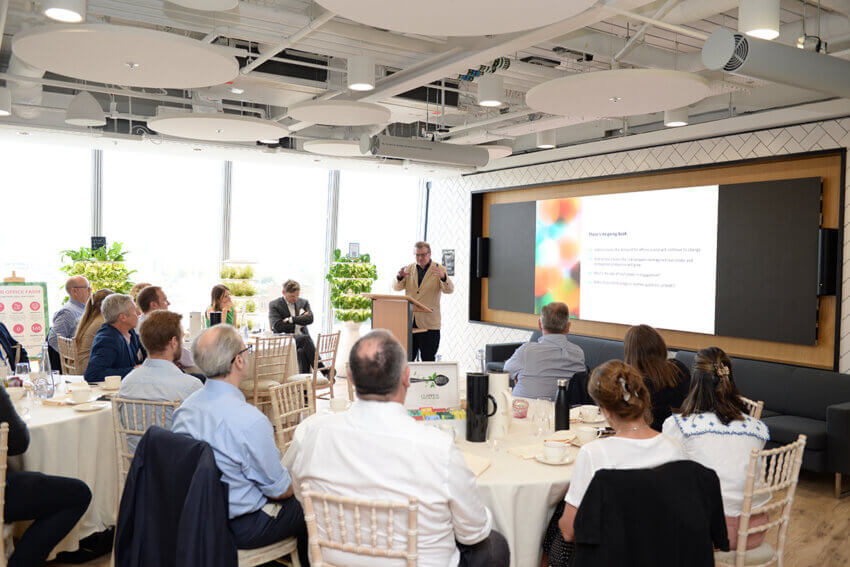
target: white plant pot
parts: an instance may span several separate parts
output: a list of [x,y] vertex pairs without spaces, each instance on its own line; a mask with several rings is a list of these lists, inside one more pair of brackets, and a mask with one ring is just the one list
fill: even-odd
[[336,366],[337,375],[341,377],[347,377],[346,363],[348,362],[350,351],[356,341],[360,338],[362,322],[357,322],[347,321],[341,323],[342,326],[340,340],[337,353]]

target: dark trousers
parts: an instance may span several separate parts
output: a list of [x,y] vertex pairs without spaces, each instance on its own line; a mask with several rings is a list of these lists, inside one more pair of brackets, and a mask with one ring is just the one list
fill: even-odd
[[305,567],[309,567],[307,530],[301,505],[294,496],[280,502],[281,507],[276,517],[270,516],[261,510],[230,520],[230,525],[238,549],[252,549],[269,545],[290,537],[296,537],[298,541],[298,553],[301,564]]
[[472,545],[456,544],[460,553],[459,567],[507,567],[510,563],[510,550],[506,539],[499,533],[492,529],[490,535],[482,541]]
[[314,343],[309,335],[295,335],[295,339],[299,370],[300,373],[307,373],[311,372],[311,368],[315,360],[315,354],[316,352]]
[[26,531],[18,543],[8,563],[8,567],[35,567],[43,565],[53,549],[75,525],[88,508],[91,498],[91,492],[85,483],[77,479],[45,475],[41,473],[8,471],[7,476],[4,515],[5,522],[35,520]]
[[57,372],[62,373],[61,358],[59,352],[52,347],[53,346],[48,346],[48,351],[51,370]]
[[428,330],[424,332],[413,333],[412,344],[409,354],[409,361],[415,361],[418,355],[420,361],[434,361],[440,342],[440,330]]

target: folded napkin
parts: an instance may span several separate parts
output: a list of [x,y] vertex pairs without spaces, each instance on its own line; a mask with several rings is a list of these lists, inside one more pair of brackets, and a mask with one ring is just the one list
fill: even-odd
[[492,461],[488,458],[465,452],[462,453],[468,467],[476,477],[480,476],[491,464]]
[[511,448],[507,450],[507,452],[523,459],[533,459],[543,451],[542,442],[534,443],[534,444]]

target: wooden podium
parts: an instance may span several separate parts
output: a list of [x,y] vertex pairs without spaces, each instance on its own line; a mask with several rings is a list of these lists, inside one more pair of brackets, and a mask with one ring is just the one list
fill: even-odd
[[412,340],[413,332],[424,332],[424,329],[413,329],[413,312],[416,311],[429,313],[433,310],[413,298],[401,295],[363,294],[363,296],[372,300],[372,329],[385,329],[391,332],[399,341],[408,353]]

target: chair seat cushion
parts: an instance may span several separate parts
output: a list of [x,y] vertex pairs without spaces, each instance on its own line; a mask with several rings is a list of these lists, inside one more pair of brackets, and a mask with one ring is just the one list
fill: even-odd
[[809,418],[789,415],[779,415],[762,419],[769,429],[771,441],[782,445],[796,441],[799,434],[807,435],[806,450],[825,450],[827,445],[827,439],[826,422]]
[[[269,379],[260,379],[258,385],[258,391],[264,392],[268,392],[271,386],[280,384],[277,381]],[[253,392],[254,388],[254,380],[245,380],[240,383],[240,389],[247,392]]]
[[781,413],[779,412],[767,409],[763,409],[761,417],[761,421],[769,417],[773,417],[781,415]]
[[[748,550],[745,557],[745,565],[759,565],[767,562],[773,558],[775,554],[774,548],[766,542],[758,547]],[[736,562],[736,551],[725,552],[719,551],[714,554],[716,563],[720,565],[727,565],[734,566]]]
[[[286,382],[294,382],[302,380],[312,380],[312,373],[302,373],[290,376],[286,378]],[[316,386],[322,386],[329,385],[329,380],[321,373],[319,373],[316,380]]]

